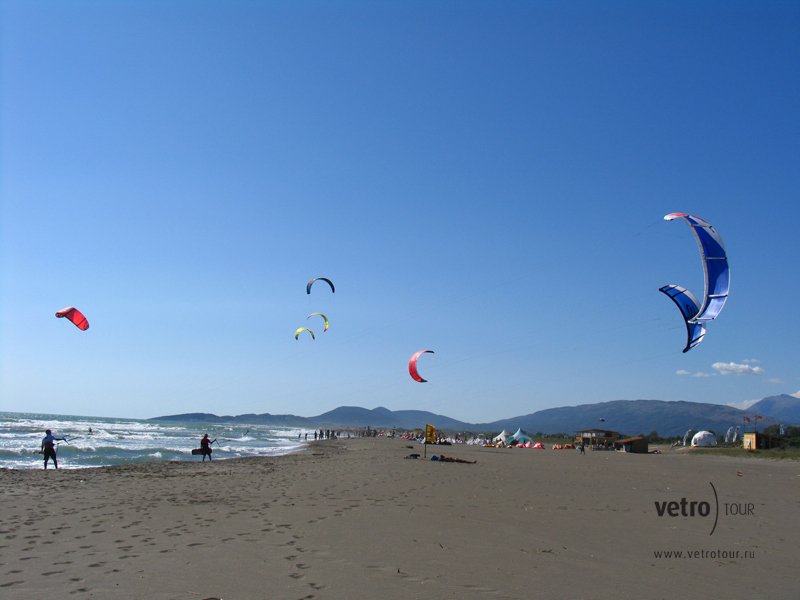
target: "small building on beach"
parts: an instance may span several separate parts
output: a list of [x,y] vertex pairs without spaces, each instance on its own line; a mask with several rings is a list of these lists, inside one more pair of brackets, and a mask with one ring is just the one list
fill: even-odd
[[623,438],[619,432],[608,430],[590,429],[575,431],[575,444],[597,449],[613,449],[616,441]]
[[614,444],[615,449],[619,451],[635,453],[649,453],[649,442],[647,438],[637,436],[639,437],[632,437],[620,439],[615,441]]
[[782,448],[784,447],[784,439],[782,436],[778,436],[756,432],[751,432],[743,434],[743,445],[744,449],[749,450],[763,449]]

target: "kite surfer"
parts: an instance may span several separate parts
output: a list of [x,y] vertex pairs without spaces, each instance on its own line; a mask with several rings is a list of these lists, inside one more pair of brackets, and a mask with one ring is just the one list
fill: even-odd
[[47,470],[48,461],[51,457],[55,468],[58,469],[55,447],[55,441],[67,441],[65,437],[59,438],[53,436],[51,430],[47,428],[46,435],[42,440],[41,451],[44,456],[44,469]]
[[212,449],[210,446],[217,441],[216,437],[213,441],[209,441],[209,437],[206,433],[200,442],[201,448],[201,453],[203,456],[203,460],[204,462],[207,455],[210,461],[211,459]]

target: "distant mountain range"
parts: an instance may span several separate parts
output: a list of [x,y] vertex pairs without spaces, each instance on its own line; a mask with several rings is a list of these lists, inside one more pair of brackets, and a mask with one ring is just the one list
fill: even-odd
[[800,423],[800,399],[790,395],[782,394],[784,395],[772,396],[763,399],[751,406],[748,410],[758,414],[765,415],[791,423]]
[[[630,435],[655,431],[662,436],[682,435],[688,430],[711,430],[719,434],[739,425],[751,430],[756,424],[755,418],[758,414],[764,418],[757,423],[759,431],[770,425],[785,422],[791,424],[800,423],[800,399],[786,394],[765,398],[746,410],[741,410],[725,405],[678,401],[644,400],[619,400],[593,404],[548,409],[522,416],[485,423],[467,423],[426,411],[410,410],[392,411],[382,407],[367,409],[359,407],[341,407],[314,417],[302,417],[293,415],[251,414],[232,416],[219,416],[207,413],[190,413],[158,417],[150,420],[198,423],[227,423],[260,424],[311,429],[332,427],[339,428],[394,428],[407,429],[422,428],[427,422],[444,431],[485,433],[498,432],[504,429],[513,432],[520,428],[531,433],[571,433],[580,429],[607,429]],[[751,419],[749,423],[743,422],[746,417]]]

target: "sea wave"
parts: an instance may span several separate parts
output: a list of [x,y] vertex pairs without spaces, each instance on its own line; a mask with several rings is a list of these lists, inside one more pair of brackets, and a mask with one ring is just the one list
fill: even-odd
[[249,426],[189,423],[185,424],[175,423],[163,424],[156,422],[96,417],[72,417],[65,415],[36,415],[20,413],[0,413],[0,468],[41,468],[43,456],[39,452],[45,429],[51,429],[56,437],[64,437],[68,440],[56,442],[60,468],[77,468],[124,464],[158,460],[198,460],[190,451],[198,447],[200,439],[206,433],[217,442],[213,446],[215,459],[248,456],[273,456],[288,453],[304,445],[298,429],[290,428],[284,429],[254,425]]

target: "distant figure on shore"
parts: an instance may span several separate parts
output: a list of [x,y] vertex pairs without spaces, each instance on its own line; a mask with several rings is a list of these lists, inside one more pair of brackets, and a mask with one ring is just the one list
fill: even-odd
[[46,429],[46,436],[42,439],[41,450],[44,456],[44,469],[47,469],[48,461],[51,457],[55,468],[58,469],[57,458],[55,448],[55,441],[67,441],[65,437],[60,438],[54,437],[50,429]]
[[583,444],[580,444],[578,447],[582,455],[585,455],[585,448]]
[[201,453],[203,456],[203,461],[205,461],[207,455],[210,462],[211,459],[212,449],[210,446],[217,441],[216,437],[213,441],[209,441],[209,437],[206,433],[200,442],[201,448]]

